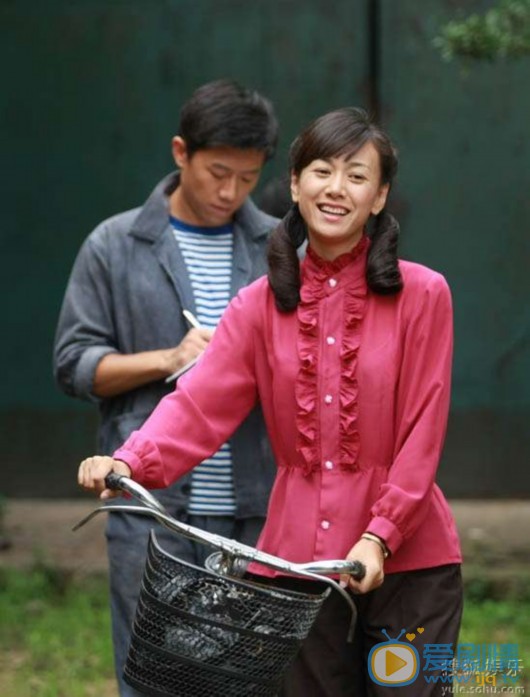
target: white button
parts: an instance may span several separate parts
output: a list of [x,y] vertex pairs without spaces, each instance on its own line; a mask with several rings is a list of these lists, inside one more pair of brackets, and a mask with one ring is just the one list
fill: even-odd
[[332,470],[334,466],[334,464],[332,461],[328,460],[324,463],[325,468],[329,470]]
[[337,280],[333,278],[330,278],[328,282],[331,288],[332,286],[332,288],[336,287],[337,283]]
[[328,336],[326,339],[326,341],[328,345],[332,345],[335,344],[336,339],[332,336]]
[[329,394],[326,394],[324,398],[324,402],[327,404],[331,404],[333,400],[333,396]]
[[321,523],[321,527],[326,530],[329,529],[330,526],[330,522],[326,520],[323,520]]

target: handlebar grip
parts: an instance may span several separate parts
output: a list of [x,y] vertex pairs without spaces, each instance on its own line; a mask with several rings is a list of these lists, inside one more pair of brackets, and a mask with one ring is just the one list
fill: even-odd
[[121,489],[121,481],[123,477],[114,472],[110,472],[105,479],[105,483],[108,489],[115,490]]
[[352,568],[351,575],[355,580],[360,581],[365,577],[366,573],[366,566],[361,562],[357,561],[352,563]]

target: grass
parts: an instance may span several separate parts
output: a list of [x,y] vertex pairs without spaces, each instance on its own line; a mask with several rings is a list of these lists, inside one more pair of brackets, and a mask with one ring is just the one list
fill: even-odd
[[[527,694],[530,686],[530,599],[516,599],[518,598],[500,600],[494,599],[476,599],[472,597],[467,597],[465,607],[461,633],[459,639],[460,644],[468,643],[476,645],[491,644],[517,644],[520,663],[522,670],[516,683],[518,688],[524,688]],[[498,688],[500,693],[500,682]]]
[[[9,697],[116,697],[111,651],[107,582],[105,578],[95,576],[80,578],[41,565],[28,572],[0,569],[0,696]],[[521,585],[507,597],[506,587],[469,580],[466,586],[466,604],[460,642],[479,644],[511,643],[519,645],[519,655],[527,669],[530,665],[530,585]],[[523,671],[522,681],[517,684],[530,689],[529,672]]]
[[1,570],[0,580],[0,694],[5,697],[109,697],[116,695],[111,654],[110,627],[106,579],[98,577],[75,579],[65,573],[42,566],[26,573],[12,570]]

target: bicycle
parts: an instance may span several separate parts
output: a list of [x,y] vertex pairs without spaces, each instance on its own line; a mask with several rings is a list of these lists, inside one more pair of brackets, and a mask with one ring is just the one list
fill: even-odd
[[[146,563],[123,679],[140,692],[159,697],[251,697],[273,697],[280,688],[282,677],[309,631],[325,599],[333,589],[343,597],[352,613],[350,640],[353,634],[356,611],[351,595],[328,575],[349,574],[361,580],[366,570],[360,562],[333,560],[296,564],[232,540],[199,529],[172,518],[156,498],[134,480],[111,473],[106,480],[108,488],[119,489],[140,501],[144,505],[106,504],[93,511],[73,527],[77,530],[99,513],[124,512],[150,516],[172,531],[217,549],[208,557],[204,569],[166,553],[158,543],[155,532],[151,530]],[[284,573],[310,579],[328,585],[322,592],[301,592],[285,589],[246,577],[248,562],[255,562]]]

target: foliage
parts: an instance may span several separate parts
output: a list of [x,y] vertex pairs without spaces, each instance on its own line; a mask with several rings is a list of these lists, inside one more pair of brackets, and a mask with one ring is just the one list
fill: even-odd
[[[522,670],[517,683],[517,691],[526,690],[530,687],[530,625],[528,621],[530,610],[530,601],[520,602],[513,600],[487,600],[475,601],[466,596],[462,626],[459,638],[459,644],[469,643],[478,646],[486,644],[516,644],[518,648],[518,656]],[[498,687],[499,693],[502,687]]]
[[115,695],[110,634],[107,584],[104,578],[75,579],[69,574],[41,565],[29,572],[0,570],[0,694],[4,697],[84,697]]
[[483,15],[473,14],[464,19],[451,21],[442,28],[439,36],[434,39],[433,43],[440,51],[443,58],[448,61],[457,58],[492,61],[497,59],[518,58],[530,54],[530,0],[499,0],[498,4]]
[[[40,564],[30,572],[0,569],[0,694],[4,697],[116,697],[116,688],[112,667],[107,579],[99,576],[81,578]],[[514,597],[508,592],[503,599],[488,597],[488,585],[477,586],[476,579],[467,583],[465,611],[460,641],[475,644],[518,643],[524,667],[522,684],[528,688],[528,667],[530,663],[530,593],[528,588]]]

